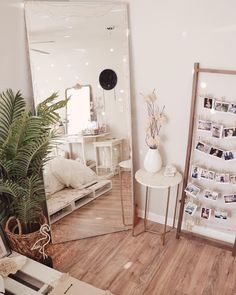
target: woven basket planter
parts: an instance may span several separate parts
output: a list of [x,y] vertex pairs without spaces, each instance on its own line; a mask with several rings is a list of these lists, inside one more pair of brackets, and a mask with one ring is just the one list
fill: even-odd
[[[22,229],[19,220],[14,217],[10,217],[7,221],[5,225],[5,232],[9,242],[11,249],[19,253],[35,260],[39,261],[42,259],[42,255],[37,248],[37,250],[31,250],[33,246],[39,239],[43,238],[42,234],[40,233],[40,227],[43,225],[48,223],[46,217],[42,214],[38,219],[37,225],[38,224],[39,225],[39,229],[37,231],[27,234],[22,234]],[[44,242],[42,239],[41,246],[42,244],[43,246]]]

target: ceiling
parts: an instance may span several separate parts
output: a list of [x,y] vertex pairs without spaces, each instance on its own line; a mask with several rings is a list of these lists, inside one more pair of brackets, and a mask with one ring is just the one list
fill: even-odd
[[51,52],[57,50],[63,52],[69,48],[75,50],[82,51],[85,49],[94,47],[95,42],[99,48],[99,43],[110,42],[111,44],[119,40],[125,40],[127,37],[127,25],[126,6],[123,4],[115,4],[107,3],[103,5],[95,3],[63,2],[51,2],[29,1],[25,4],[27,27],[29,38],[30,47],[39,50]]

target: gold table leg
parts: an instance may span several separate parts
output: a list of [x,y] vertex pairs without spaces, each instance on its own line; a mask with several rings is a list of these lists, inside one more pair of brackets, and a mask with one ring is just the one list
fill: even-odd
[[168,193],[167,202],[166,211],[165,218],[164,231],[162,235],[162,243],[164,246],[165,242],[165,236],[167,232],[166,230],[167,224],[168,213],[169,207],[170,191],[170,187],[168,187]]
[[147,231],[147,225],[146,227],[147,219],[147,209],[148,199],[149,193],[149,189],[150,188],[146,187],[146,191],[145,202],[145,208],[144,223],[144,231]]
[[148,203],[149,191],[149,187],[146,187],[145,206],[144,225],[144,231],[139,233],[136,235],[134,235],[134,225],[132,235],[135,237],[139,235],[144,232],[148,232],[153,233],[159,235],[161,235],[162,241],[162,245],[166,244],[165,243],[165,240],[166,234],[170,232],[175,226],[175,221],[176,217],[178,200],[179,194],[179,189],[180,185],[178,184],[176,195],[175,204],[174,214],[173,225],[171,228],[172,229],[167,230],[167,224],[169,208],[170,197],[171,187],[168,187],[168,193],[166,205],[166,209],[164,227],[164,231],[161,233],[151,230],[150,231],[147,227],[147,211]]
[[176,197],[175,208],[173,220],[173,224],[172,229],[176,228],[175,227],[175,223],[177,210],[178,199],[179,195],[179,185],[180,187],[179,183],[177,187]]

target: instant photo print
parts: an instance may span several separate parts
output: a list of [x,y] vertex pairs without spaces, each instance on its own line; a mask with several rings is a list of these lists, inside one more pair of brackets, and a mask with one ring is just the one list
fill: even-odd
[[199,131],[203,131],[210,132],[212,128],[212,123],[211,121],[199,120],[198,119],[197,126],[197,130]]
[[212,109],[214,104],[214,102],[213,98],[205,97],[204,100],[204,108],[208,109]]
[[202,207],[200,212],[200,216],[202,219],[209,220],[211,216],[211,208],[203,207]]
[[203,191],[203,196],[204,198],[212,201],[216,201],[218,199],[219,193],[214,191],[208,190],[207,189]]
[[197,209],[197,205],[191,202],[188,202],[185,208],[185,213],[186,213],[191,216],[193,216]]
[[236,195],[234,194],[230,194],[228,195],[224,195],[224,198],[225,204],[229,204],[236,203]]
[[199,188],[193,184],[192,183],[188,183],[187,187],[185,189],[186,194],[187,194],[195,198],[197,197],[200,192],[200,188]]
[[208,154],[210,150],[210,146],[209,146],[206,144],[202,142],[198,142],[196,146],[196,150],[201,151],[199,152],[207,153]]
[[236,104],[234,103],[230,103],[232,104],[229,104],[228,112],[235,115],[236,113]]
[[229,103],[224,102],[220,101],[216,101],[214,106],[214,110],[218,112],[226,112],[224,113],[228,112],[229,108]]
[[227,220],[228,219],[228,215],[227,212],[223,211],[215,210],[214,213],[214,218],[216,219],[223,220]]

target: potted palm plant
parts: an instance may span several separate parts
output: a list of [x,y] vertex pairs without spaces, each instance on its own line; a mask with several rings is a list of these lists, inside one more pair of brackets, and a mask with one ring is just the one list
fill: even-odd
[[55,102],[58,93],[54,93],[37,107],[36,114],[27,111],[25,101],[20,92],[14,93],[10,89],[0,95],[0,207],[4,209],[1,217],[6,219],[5,227],[5,231],[10,243],[12,249],[34,259],[40,259],[40,253],[31,249],[36,240],[40,238],[40,234],[39,230],[41,225],[48,222],[43,214],[42,203],[45,202],[45,196],[42,172],[42,168],[46,161],[51,148],[51,143],[56,134],[52,130],[51,125],[59,121],[60,117],[57,111],[61,108],[65,106],[67,101],[63,100]]

